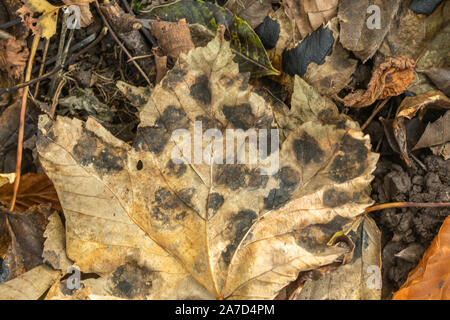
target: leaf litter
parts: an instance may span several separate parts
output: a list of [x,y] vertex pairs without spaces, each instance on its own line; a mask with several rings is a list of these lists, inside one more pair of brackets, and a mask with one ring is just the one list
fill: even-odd
[[[0,48],[0,92],[2,168],[5,176],[2,216],[0,298],[11,299],[389,299],[418,262],[448,214],[448,141],[446,133],[448,89],[448,2],[444,1],[327,1],[226,1],[218,3],[198,0],[138,2],[65,1],[61,7],[42,0],[26,0],[23,6],[4,3],[8,15],[0,15]],[[269,160],[279,157],[276,174],[260,174],[275,162],[232,164],[224,141],[229,130],[254,130],[258,134],[277,129],[279,146],[268,149]],[[82,14],[79,29],[68,29],[67,6],[78,5]],[[79,290],[68,289],[67,273],[73,265],[81,269],[82,279]],[[201,155],[203,162],[172,162],[174,148],[185,158]],[[171,135],[174,129],[184,133],[181,151]],[[204,135],[199,152],[191,144],[196,132]],[[249,139],[247,147],[234,143],[237,150],[259,153]],[[376,24],[377,5],[383,22],[379,28],[371,28],[369,22]],[[24,149],[24,156],[13,161],[16,150]],[[22,24],[3,19],[9,17],[22,17]],[[27,48],[28,31],[33,32],[33,44]],[[23,285],[29,281],[36,283],[32,290]],[[25,229],[35,236],[24,239]],[[14,211],[6,209],[12,199]],[[436,280],[446,276],[435,272]],[[385,204],[368,208],[375,202]],[[384,212],[370,212],[384,207]]]

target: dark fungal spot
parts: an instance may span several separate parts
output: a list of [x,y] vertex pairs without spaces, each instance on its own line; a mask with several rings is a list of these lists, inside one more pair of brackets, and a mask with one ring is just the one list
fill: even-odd
[[326,191],[325,191],[323,195],[323,202],[325,206],[332,208],[338,207],[343,205],[351,200],[351,198],[349,194],[345,192],[341,191],[338,191],[334,189],[330,189]]
[[222,259],[227,266],[230,262],[231,258],[235,251],[237,247],[258,216],[255,211],[251,210],[241,210],[230,220],[224,232],[225,236],[231,236],[230,243],[226,248],[221,254]]
[[156,126],[137,127],[137,137],[134,145],[136,149],[140,150],[153,152],[158,155],[163,151],[168,142],[173,131],[181,128],[185,129],[189,127],[189,120],[186,116],[186,114],[182,108],[178,108],[169,104],[160,116],[156,121]]
[[151,206],[151,216],[154,222],[158,222],[153,226],[173,230],[182,226],[178,223],[187,216],[187,205],[189,205],[192,197],[196,190],[192,188],[188,188],[182,189],[177,195],[168,189],[163,187],[156,191]]
[[172,84],[177,84],[183,82],[183,79],[186,75],[186,71],[183,69],[178,68],[174,68],[166,74],[162,81],[162,86],[167,88],[167,87],[171,88]]
[[252,112],[251,105],[247,103],[244,103],[239,105],[233,106],[226,106],[228,105],[223,106],[222,110],[225,117],[233,126],[235,128],[240,129],[247,130],[253,127],[255,121],[255,117]]
[[327,56],[331,55],[334,42],[333,32],[327,28],[320,27],[301,41],[295,48],[289,49],[285,49],[282,54],[282,69],[291,76],[298,75],[302,78],[305,74],[310,63],[314,62],[319,65],[323,64]]
[[181,189],[178,193],[178,196],[181,200],[185,204],[191,207],[192,207],[191,200],[195,193],[195,188],[183,188],[185,189]]
[[121,265],[113,272],[111,280],[112,284],[111,290],[113,294],[119,297],[131,299],[136,298],[144,298],[150,294],[153,286],[153,282],[159,277],[157,273],[135,265]]
[[246,73],[241,73],[240,72],[239,77],[242,81],[242,82],[239,88],[240,91],[244,91],[248,89],[248,82],[250,77],[250,73],[248,72]]
[[196,101],[201,103],[205,105],[209,105],[211,102],[211,92],[209,84],[209,80],[207,76],[205,75],[201,75],[196,78],[194,83],[190,88],[190,94]]
[[263,22],[254,29],[254,30],[259,37],[263,44],[266,49],[274,49],[279,38],[280,30],[280,24],[276,21],[272,19],[268,16],[266,16]]
[[223,126],[221,122],[218,120],[212,117],[209,117],[202,115],[195,117],[195,121],[200,121],[202,124],[202,130],[203,132],[209,129],[214,129],[223,130]]
[[330,167],[329,176],[333,181],[340,183],[356,178],[364,172],[368,165],[367,163],[368,151],[363,140],[359,140],[352,137],[351,135],[347,134],[343,139],[339,149],[339,152],[333,161]]
[[430,15],[437,7],[442,1],[443,0],[412,0],[409,6],[409,10],[410,8],[414,13],[419,14]]
[[311,136],[307,132],[303,132],[300,138],[293,141],[293,150],[298,161],[305,165],[309,164],[312,160],[313,162],[318,163],[322,161],[323,157],[323,150],[319,146],[318,142]]
[[274,188],[270,190],[268,196],[264,198],[264,205],[267,210],[278,209],[291,199],[291,195],[296,189],[299,183],[300,178],[298,172],[294,169],[285,165],[275,176],[276,179],[280,180],[280,188]]
[[337,124],[339,121],[339,116],[337,112],[337,109],[327,108],[322,110],[321,110],[317,116],[320,122],[324,124]]
[[108,173],[112,171],[119,171],[123,170],[123,160],[126,156],[125,151],[120,148],[111,145],[103,141],[92,132],[84,128],[83,131],[77,143],[73,148],[73,155],[79,163],[85,166],[93,165],[96,170],[101,173]]
[[153,127],[147,126],[145,127],[138,127],[137,132],[137,137],[134,145],[137,150],[149,151],[158,155],[163,151],[170,137],[166,129],[161,127]]
[[177,177],[178,178],[182,176],[186,172],[187,168],[185,164],[184,163],[176,164],[170,159],[167,163],[166,167],[168,175]]
[[213,212],[217,212],[224,202],[224,199],[222,195],[218,193],[212,193],[209,195],[208,204],[208,208],[213,210]]
[[266,175],[262,175],[259,169],[260,168],[253,168],[248,174],[248,186],[249,188],[260,189],[264,189],[266,186],[269,179],[270,178]]
[[245,166],[241,165],[233,164],[225,164],[219,168],[216,172],[216,176],[214,180],[217,185],[224,185],[228,186],[232,190],[236,190],[240,188],[244,188],[246,185],[246,176],[249,170]]
[[297,244],[306,250],[317,253],[325,251],[329,248],[327,244],[330,239],[330,236],[334,234],[339,231],[342,231],[345,225],[349,223],[352,220],[339,216],[335,216],[331,221],[325,224],[316,224],[310,225],[303,229],[296,236],[296,240]]

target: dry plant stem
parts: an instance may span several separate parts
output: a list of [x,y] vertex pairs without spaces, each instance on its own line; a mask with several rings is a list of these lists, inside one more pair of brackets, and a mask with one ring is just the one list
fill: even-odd
[[2,89],[0,91],[0,95],[5,93],[14,91],[19,89],[24,88],[46,79],[50,77],[54,74],[61,69],[66,67],[71,64],[79,57],[86,52],[96,45],[101,41],[108,31],[108,28],[104,27],[96,39],[80,51],[69,58],[69,59],[64,65],[56,66],[51,71],[47,73],[42,76],[32,80],[26,81],[20,84],[13,87]]
[[[27,100],[29,88],[27,85],[24,89],[22,98],[19,129],[18,136],[18,141],[16,161],[16,177],[14,183],[14,191],[10,206],[11,213],[14,209],[18,190],[20,182],[21,167],[23,146],[24,131],[26,110]],[[31,76],[31,72],[34,59],[40,38],[39,36],[34,36],[29,58],[25,77],[25,81],[29,81]]]
[[[102,19],[104,23],[108,28],[109,29],[112,36],[116,42],[122,49],[128,57],[129,59],[133,59],[133,57],[123,44],[121,42],[111,27],[109,23],[105,17],[102,12],[99,4],[97,0],[95,0],[95,4],[98,12]],[[142,75],[149,85],[151,85],[151,81],[150,80],[142,69],[139,65],[135,60],[132,60],[133,63]]]
[[363,125],[361,128],[362,131],[366,129],[369,124],[370,124],[373,119],[386,104],[390,99],[390,97],[387,98],[378,104],[378,105],[374,110],[371,115]]
[[375,205],[366,209],[364,212],[365,213],[392,208],[410,208],[414,207],[425,208],[449,207],[450,207],[450,203],[425,203],[403,202],[394,202],[392,203],[387,203],[383,204]]
[[[59,66],[64,64],[64,56],[63,58],[66,40],[67,26],[67,21],[69,16],[69,12],[64,12],[62,22],[59,44],[58,48],[56,66]],[[47,95],[50,97],[54,96],[56,90],[57,82],[60,76],[60,71],[58,71],[58,73],[52,77],[52,79],[50,83],[49,90]]]
[[[47,55],[50,41],[51,40],[46,38],[45,40],[45,44],[44,48],[43,57],[40,67],[38,78],[42,76],[44,69]],[[34,97],[37,97],[39,89],[40,82],[39,80],[36,84],[35,90],[34,93]]]

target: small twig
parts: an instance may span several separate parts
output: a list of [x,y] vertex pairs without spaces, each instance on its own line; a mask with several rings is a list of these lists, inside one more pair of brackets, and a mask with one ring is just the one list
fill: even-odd
[[367,127],[373,119],[378,113],[386,104],[390,99],[390,97],[388,97],[378,104],[378,105],[373,111],[371,115],[363,125],[361,128],[362,131],[367,128]]
[[21,18],[17,18],[17,19],[10,21],[6,23],[0,25],[0,29],[5,29],[13,26],[21,22]]
[[4,40],[12,38],[15,38],[12,35],[7,32],[0,29],[0,40]]
[[62,89],[66,83],[67,82],[66,79],[63,78],[59,83],[54,96],[52,100],[51,114],[50,114],[52,119],[56,118],[55,117],[56,108],[58,104],[60,94],[61,94]]
[[28,81],[22,83],[13,87],[2,89],[0,91],[0,95],[10,92],[15,91],[19,89],[24,88],[46,79],[50,77],[55,74],[59,70],[68,66],[73,63],[76,59],[96,45],[102,40],[108,31],[108,28],[104,27],[97,38],[92,42],[84,48],[77,53],[70,57],[64,65],[56,66],[49,72],[38,78]]
[[390,208],[407,208],[411,207],[428,208],[446,207],[450,207],[450,203],[424,203],[404,202],[395,202],[391,203],[388,203],[376,205],[370,207],[365,209],[364,213],[367,213],[375,211],[382,210]]
[[133,58],[128,60],[127,63],[132,62],[134,60],[142,59],[151,57],[154,55],[152,54],[146,54],[148,55],[137,56],[133,57]]
[[[43,54],[43,58],[41,63],[38,77],[41,77],[43,73],[45,65],[47,55],[50,41],[50,39],[46,38],[45,40],[45,44]],[[36,84],[35,90],[34,93],[34,97],[37,97],[39,89],[40,82],[39,80]]]
[[[23,144],[25,121],[26,110],[29,87],[28,86],[24,88],[21,105],[20,120],[18,136],[18,141],[16,161],[16,175],[14,183],[14,190],[13,197],[11,201],[10,209],[11,213],[14,209],[20,182],[21,168],[22,158]],[[27,67],[25,78],[26,82],[30,79],[31,75],[32,66],[39,42],[40,36],[34,35],[33,41]]]
[[[122,49],[128,57],[129,59],[133,59],[133,57],[122,43],[115,33],[114,31],[111,27],[109,23],[101,10],[100,6],[97,0],[94,0],[97,10],[103,21],[110,31],[111,34],[116,42]],[[150,80],[142,69],[136,61],[132,60],[133,63],[138,70],[142,75],[149,85],[151,85],[151,81]]]

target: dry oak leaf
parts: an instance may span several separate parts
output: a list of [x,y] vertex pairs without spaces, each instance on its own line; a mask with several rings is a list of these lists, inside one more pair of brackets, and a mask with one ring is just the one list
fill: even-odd
[[425,253],[420,263],[409,273],[408,278],[403,286],[393,295],[393,300],[450,300],[450,294],[450,217],[447,217],[442,226],[438,234],[435,238],[430,246]]
[[91,24],[93,20],[93,16],[90,10],[89,3],[93,2],[93,0],[63,0],[64,4],[69,5],[67,6],[75,5],[79,7],[80,11],[80,25],[81,27],[85,27]]
[[26,42],[22,40],[17,40],[13,38],[8,38],[10,39],[0,40],[0,68],[8,72],[9,76],[16,79],[23,77],[24,70],[28,59],[29,51]]
[[[187,54],[181,54],[175,66],[152,91],[141,113],[136,142],[131,146],[118,139],[90,117],[87,122],[61,117],[54,122],[42,115],[39,122],[40,132],[37,145],[42,165],[56,187],[66,218],[66,254],[84,272],[98,273],[100,278],[86,281],[93,295],[111,298],[158,299],[273,299],[282,288],[297,278],[299,272],[341,261],[350,252],[347,247],[326,245],[334,233],[341,230],[372,203],[367,191],[378,156],[371,152],[369,137],[364,136],[356,122],[340,117],[321,117],[330,121],[318,121],[316,108],[305,112],[304,123],[290,134],[279,149],[271,148],[271,157],[279,155],[279,171],[273,175],[262,175],[257,164],[218,164],[212,161],[210,153],[204,151],[205,161],[195,164],[173,163],[172,156],[176,141],[170,137],[175,129],[186,129],[193,135],[195,121],[201,122],[203,129],[216,128],[215,133],[230,129],[276,129],[271,107],[248,82],[249,74],[240,74],[229,43],[223,39],[224,28],[220,28],[216,38],[205,47],[193,49]],[[313,90],[307,83],[296,77],[296,95],[305,90]],[[323,113],[337,114],[336,105],[330,105]],[[210,143],[206,138],[201,146],[205,151]]]
[[404,92],[414,80],[415,61],[405,56],[401,56],[399,57],[392,57],[388,58],[378,66],[374,70],[366,91],[362,90],[358,90],[346,96],[343,101],[346,106],[355,107],[365,107],[371,105],[377,100],[384,99],[392,96],[396,96]]
[[302,39],[313,32],[323,24],[325,24],[335,16],[337,12],[338,0],[305,0],[303,1],[287,0],[282,2],[283,7],[289,17],[294,20]]

